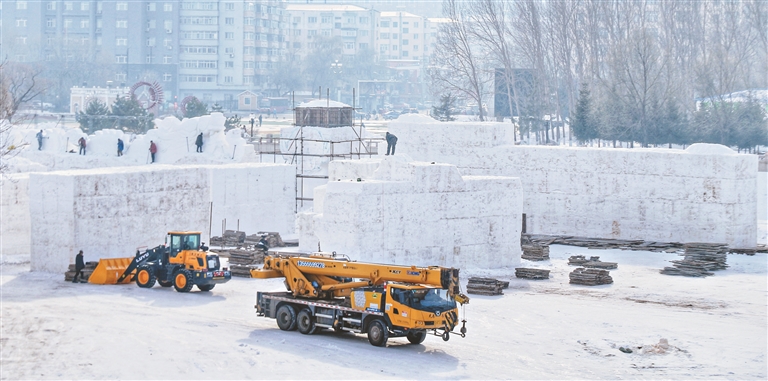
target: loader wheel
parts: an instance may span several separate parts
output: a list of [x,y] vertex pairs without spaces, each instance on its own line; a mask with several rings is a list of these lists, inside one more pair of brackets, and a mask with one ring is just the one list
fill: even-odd
[[300,333],[305,334],[313,334],[316,329],[314,318],[310,309],[308,308],[304,308],[298,313],[297,320],[297,328]]
[[383,321],[379,319],[374,319],[370,324],[368,328],[368,339],[370,344],[376,346],[380,347],[385,346],[388,339],[389,333],[387,328]]
[[174,287],[177,292],[189,292],[193,286],[192,277],[191,273],[187,270],[179,270],[174,277]]
[[208,285],[198,285],[197,287],[202,291],[206,292],[211,290],[214,288],[215,284],[212,284]]
[[288,331],[295,330],[296,328],[297,322],[295,309],[289,304],[284,304],[278,308],[276,315],[277,324],[281,330]]
[[169,287],[173,286],[173,282],[170,281],[158,280],[158,284],[162,287]]
[[149,267],[145,266],[139,267],[135,280],[138,286],[144,288],[149,288],[153,287],[156,281],[156,278],[153,271]]
[[408,332],[407,337],[408,341],[412,344],[420,344],[425,340],[426,336],[426,331],[424,330],[412,330]]

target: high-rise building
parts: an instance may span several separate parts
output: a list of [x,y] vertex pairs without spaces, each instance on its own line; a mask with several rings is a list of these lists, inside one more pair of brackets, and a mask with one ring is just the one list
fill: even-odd
[[379,18],[379,11],[348,5],[314,4],[288,4],[287,9],[290,18],[288,35],[291,49],[296,52],[298,57],[304,58],[314,46],[316,40],[320,37],[341,37],[342,47],[341,56],[336,57],[340,60],[345,58],[350,59],[360,52],[375,51],[376,39],[376,29]]

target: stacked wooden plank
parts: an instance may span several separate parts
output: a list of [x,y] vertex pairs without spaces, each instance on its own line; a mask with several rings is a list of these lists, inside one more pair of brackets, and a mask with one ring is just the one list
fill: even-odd
[[210,246],[229,247],[242,247],[244,244],[246,236],[246,233],[241,231],[226,230],[222,237],[215,236],[210,238]]
[[548,235],[523,234],[522,238],[523,244],[530,244],[547,245],[558,244],[583,247],[591,249],[610,249],[637,250],[659,252],[675,252],[680,251],[683,247],[682,243],[670,242],[661,242],[637,240],[606,239],[571,236]]
[[674,267],[666,267],[660,271],[660,273],[670,275],[678,275],[700,277],[714,275],[711,271],[722,270],[728,267],[726,263],[728,249],[727,245],[723,244],[695,243],[687,243],[685,246],[684,259],[671,261]]
[[541,269],[525,268],[515,268],[515,274],[517,278],[531,279],[538,280],[545,279],[549,279],[550,270]]
[[592,256],[588,259],[582,255],[578,255],[569,257],[568,264],[578,266],[590,268],[613,269],[619,268],[617,262],[605,262],[601,261],[599,256]]
[[[77,278],[79,281],[86,282],[98,264],[98,262],[85,262],[85,267],[81,272],[81,276]],[[70,264],[67,272],[65,272],[65,281],[73,281],[76,272],[75,269],[75,264]]]
[[220,257],[227,258],[229,259],[230,272],[232,272],[232,276],[245,277],[250,277],[250,269],[260,267],[264,260],[264,252],[260,250],[225,249],[225,250],[216,250]]
[[575,284],[593,286],[613,283],[612,277],[609,275],[609,271],[605,270],[592,268],[588,269],[582,268],[578,268],[569,274],[569,284]]
[[510,283],[490,278],[470,277],[467,286],[467,293],[471,294],[488,295],[502,295],[503,291],[502,290],[507,288]]
[[523,255],[522,253],[521,258],[533,261],[540,261],[549,260],[549,247],[541,245],[522,245]]

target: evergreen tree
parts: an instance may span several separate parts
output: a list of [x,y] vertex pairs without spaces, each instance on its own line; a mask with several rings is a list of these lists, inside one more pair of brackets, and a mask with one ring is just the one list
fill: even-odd
[[578,99],[576,109],[573,115],[573,120],[571,126],[572,131],[578,140],[587,141],[600,137],[597,120],[592,109],[592,102],[587,84],[583,83],[580,90]]
[[80,123],[80,127],[83,132],[90,134],[96,131],[106,128],[110,128],[113,124],[112,120],[108,117],[109,113],[109,110],[106,104],[97,99],[92,99],[87,105],[85,111],[79,111],[76,116],[76,120]]
[[438,120],[443,121],[452,121],[456,119],[453,116],[453,110],[456,100],[456,98],[450,94],[446,94],[441,96],[440,105],[432,107],[432,117]]
[[152,119],[153,115],[148,113],[135,97],[129,96],[117,98],[112,106],[110,115],[114,116],[116,125],[125,131],[139,133],[143,133],[153,127]]
[[190,118],[197,117],[209,114],[208,110],[208,106],[195,97],[190,101],[186,104],[184,111],[184,118]]

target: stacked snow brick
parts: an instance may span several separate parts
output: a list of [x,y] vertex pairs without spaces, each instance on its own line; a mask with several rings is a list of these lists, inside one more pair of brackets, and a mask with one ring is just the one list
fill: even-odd
[[2,219],[0,226],[0,259],[2,263],[17,262],[26,262],[29,258],[30,231],[29,198],[28,190],[29,174],[11,174],[0,177],[0,212]]
[[521,210],[523,195],[518,178],[494,176],[461,176],[455,165],[426,162],[413,162],[403,154],[379,159],[331,162],[329,166],[329,181],[327,185],[315,188],[313,211],[299,214],[298,222],[300,249],[310,251],[321,249],[349,255],[352,259],[369,262],[421,265],[436,265],[465,268],[486,268],[511,267],[520,263]]

